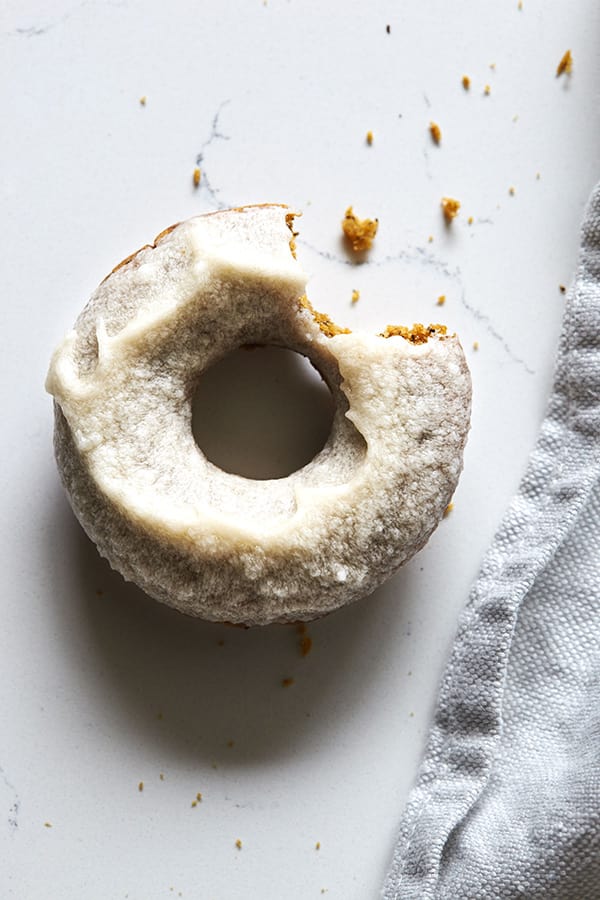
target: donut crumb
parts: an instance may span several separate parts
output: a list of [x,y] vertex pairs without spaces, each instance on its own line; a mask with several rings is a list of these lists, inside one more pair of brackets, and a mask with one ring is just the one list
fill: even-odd
[[556,77],[560,77],[563,73],[569,75],[572,73],[573,63],[572,54],[569,48],[564,54],[561,59],[557,67],[556,73]]
[[444,511],[443,516],[445,518],[453,511],[454,507],[454,503],[450,502],[446,507]]
[[373,133],[370,129],[366,134],[366,142],[370,147],[373,143]]
[[350,329],[340,327],[335,324],[326,314],[317,312],[304,294],[299,300],[300,307],[308,310],[312,315],[314,320],[318,325],[322,333],[329,337],[333,337],[339,334],[347,334],[351,333]]
[[461,204],[457,199],[449,197],[443,197],[441,201],[441,205],[444,217],[449,224],[458,215]]
[[444,305],[446,301],[446,296],[444,295],[440,295],[437,299],[437,305],[440,306]]
[[140,781],[138,785],[138,790],[139,792],[143,792],[144,788],[144,782],[142,781]]
[[286,224],[292,235],[289,244],[290,250],[293,257],[295,260],[297,258],[296,253],[296,238],[300,232],[294,230],[293,225],[294,220],[297,214],[295,213],[286,213],[285,218]]
[[432,324],[425,326],[420,323],[416,323],[410,328],[399,325],[390,325],[386,326],[385,331],[378,336],[386,338],[399,336],[414,344],[419,344],[426,343],[430,337],[435,336],[442,337],[447,334],[447,326],[439,324]]
[[348,206],[343,219],[341,223],[342,231],[350,243],[353,251],[358,252],[366,251],[370,249],[378,229],[378,219],[360,219],[354,214],[352,206]]
[[235,845],[238,850],[241,850],[243,845],[241,839],[237,838],[235,842]]
[[357,303],[360,298],[360,291],[356,289],[353,289],[352,292],[351,300],[352,304],[353,304]]
[[429,126],[429,130],[433,141],[436,145],[440,145],[442,136],[441,128],[437,123],[432,121]]
[[289,687],[293,685],[294,683],[294,678],[291,677],[287,677],[282,679],[281,683],[282,687]]
[[464,89],[464,90],[468,91],[470,89],[471,81],[470,77],[467,75],[463,75],[462,78],[461,82]]
[[193,172],[193,184],[196,189],[199,186],[201,178],[201,171],[199,167],[196,167]]

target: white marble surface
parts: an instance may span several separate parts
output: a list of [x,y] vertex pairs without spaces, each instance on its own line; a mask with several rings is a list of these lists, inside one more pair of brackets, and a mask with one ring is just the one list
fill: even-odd
[[[558,283],[568,283],[575,266],[581,210],[599,171],[600,10],[594,0],[499,2],[356,3],[261,0],[206,2],[4,0],[0,14],[3,128],[1,180],[3,258],[2,337],[2,601],[0,707],[0,896],[28,900],[200,898],[204,900],[333,898],[359,900],[377,897],[406,793],[414,776],[449,642],[479,560],[522,471],[545,406],[563,305]],[[76,525],[59,485],[51,450],[51,403],[42,388],[50,352],[101,278],[116,262],[174,221],[217,206],[267,200],[284,201],[303,209],[298,253],[309,272],[312,301],[352,328],[443,318],[462,337],[472,368],[475,395],[472,430],[454,510],[419,556],[372,598],[312,626],[313,651],[301,659],[293,629],[243,631],[192,621],[161,607],[111,573]],[[380,233],[367,263],[355,265],[339,241],[339,221],[349,202],[362,214],[380,217]],[[444,227],[438,206],[443,193],[459,197],[464,207],[450,229]],[[574,53],[573,77],[555,79],[556,65],[568,46]],[[426,130],[432,118],[443,128],[442,146],[434,147]],[[190,176],[200,155],[203,180],[195,191]],[[469,93],[460,86],[463,73],[473,79]],[[349,304],[353,287],[362,291],[359,303]]]

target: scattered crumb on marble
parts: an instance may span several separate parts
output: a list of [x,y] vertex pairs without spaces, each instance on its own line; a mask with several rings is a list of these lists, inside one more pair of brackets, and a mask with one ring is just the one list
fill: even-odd
[[434,239],[433,236],[434,235],[429,235],[428,239],[428,243],[432,243]]
[[556,73],[556,77],[560,77],[563,73],[569,75],[572,73],[573,63],[572,54],[569,48],[564,54],[559,63],[557,67]]
[[409,715],[410,717],[414,717],[415,713],[414,715],[414,712],[410,712]]
[[436,145],[440,145],[442,137],[441,129],[438,123],[431,121],[429,127],[430,134],[433,141]]
[[496,70],[496,63],[494,62],[489,64],[489,68],[494,71]]
[[199,167],[196,167],[193,172],[193,184],[196,189],[199,186],[201,178],[201,171]]
[[472,225],[474,221],[473,216],[469,216],[467,221],[468,225]]
[[559,284],[559,289],[560,293],[565,294],[566,292],[566,286],[563,284]]
[[391,27],[388,23],[388,25],[386,25],[386,33],[389,34],[391,33]]
[[541,178],[541,173],[539,172],[537,172],[535,178],[536,176],[536,180],[540,180]]
[[462,79],[462,85],[463,87],[467,92],[470,88],[471,84],[471,80],[469,76],[463,74]]
[[160,780],[163,781],[165,780],[164,772],[163,774],[162,771],[159,775]]
[[148,96],[144,95],[140,97],[139,102],[141,106],[146,106],[147,102],[147,97]]
[[341,223],[342,231],[350,243],[353,251],[358,252],[365,251],[370,249],[378,229],[378,219],[358,219],[354,213],[352,206],[349,206]]
[[51,825],[53,824],[48,821],[44,822],[44,827],[48,828],[52,828],[53,826]]
[[510,196],[514,196],[515,194],[515,190],[514,186],[510,186],[508,192]]
[[360,298],[360,291],[356,289],[352,290],[351,300],[352,304],[353,304],[357,303]]
[[366,142],[370,147],[373,143],[373,133],[370,129],[366,134]]
[[521,11],[523,8],[523,4],[522,0],[519,0],[517,8]]
[[315,845],[315,850],[318,851],[320,850],[321,846],[321,845],[320,841],[317,841]]
[[473,350],[477,351],[479,348],[479,343],[478,341],[474,341],[472,347],[473,345]]
[[241,839],[237,838],[235,842],[235,845],[238,850],[241,850],[243,845]]
[[444,511],[443,516],[445,518],[450,515],[451,512],[453,511],[454,505],[451,501],[446,507]]
[[281,683],[283,687],[289,687],[293,685],[294,683],[294,678],[290,677],[285,677],[287,678],[283,678]]
[[443,197],[441,201],[441,205],[444,217],[449,224],[458,214],[460,209],[460,202],[454,198],[448,197]]
[[489,84],[486,84],[484,88],[484,94],[485,96],[489,96],[491,92],[491,88]]
[[446,296],[444,295],[439,295],[437,299],[437,305],[440,306],[444,305],[446,301]]
[[141,792],[144,790],[144,782],[142,781],[140,781],[138,785],[138,791]]
[[191,803],[191,807],[193,808],[197,807],[198,803],[196,800],[193,800]]

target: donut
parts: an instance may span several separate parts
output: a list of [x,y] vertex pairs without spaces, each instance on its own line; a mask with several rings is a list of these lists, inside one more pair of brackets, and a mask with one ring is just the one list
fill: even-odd
[[[247,206],[198,216],[163,231],[154,241],[120,263],[100,285],[52,357],[45,387],[55,400],[54,446],[59,472],[76,517],[111,566],[154,598],[187,614],[211,620],[249,625],[313,620],[372,592],[423,546],[442,517],[458,483],[469,424],[471,397],[470,375],[459,340],[440,325],[389,326],[380,334],[352,333],[313,308],[305,294],[306,279],[295,254],[294,212],[284,205]],[[221,470],[205,457],[192,435],[192,396],[200,374],[232,351],[246,345],[275,345],[307,356],[331,390],[335,409],[330,434],[323,448],[308,464],[284,478],[257,481]]]

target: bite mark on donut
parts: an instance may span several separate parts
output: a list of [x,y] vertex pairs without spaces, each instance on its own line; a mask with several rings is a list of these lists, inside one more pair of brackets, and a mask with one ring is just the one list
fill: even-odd
[[351,329],[341,327],[335,324],[326,314],[318,312],[311,304],[306,295],[299,297],[299,303],[300,307],[308,310],[324,335],[328,337],[333,337],[339,334],[351,334]]
[[415,323],[411,328],[399,325],[388,325],[385,329],[379,336],[386,338],[399,336],[414,344],[422,344],[427,342],[431,336],[443,337],[447,336],[447,326],[439,324],[429,324],[427,327],[420,323]]

